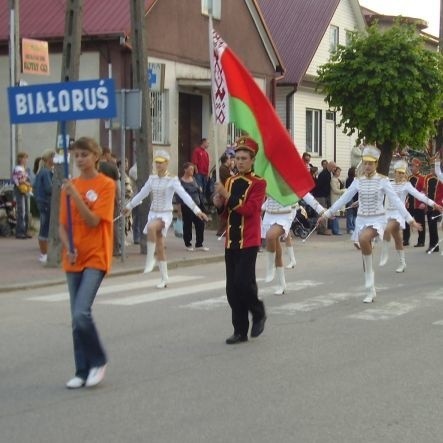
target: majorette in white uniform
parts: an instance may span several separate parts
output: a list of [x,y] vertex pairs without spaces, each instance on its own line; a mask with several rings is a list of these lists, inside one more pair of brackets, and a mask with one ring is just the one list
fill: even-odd
[[[405,202],[407,195],[410,194],[427,205],[433,207],[435,206],[435,202],[424,194],[418,191],[410,182],[406,180],[406,175],[404,175],[405,180],[397,182],[395,181],[391,184],[396,194],[402,202]],[[386,214],[387,222],[394,220],[398,222],[399,228],[404,229],[406,225],[405,219],[394,204],[387,197],[386,202]],[[384,239],[382,244],[379,265],[384,266],[388,260],[388,251],[389,241]],[[402,245],[397,251],[400,261],[399,267],[395,271],[401,273],[405,271],[406,267],[405,253]],[[395,172],[406,174],[408,164],[404,160],[395,161],[393,168]]]
[[[284,239],[288,236],[292,222],[295,216],[298,205],[283,206],[272,198],[268,196],[262,207],[265,212],[262,222],[262,238],[266,238],[266,234],[272,226],[276,224],[282,227],[284,232]],[[274,294],[283,295],[286,285],[284,271],[283,267],[276,267],[275,262],[276,256],[276,252],[267,251],[267,270],[265,282],[271,282],[277,274],[278,286]],[[308,192],[302,199],[313,208],[317,213],[321,213],[325,210],[316,199]],[[295,264],[295,255],[292,247],[286,248],[289,255],[290,262]]]
[[[388,178],[375,172],[369,176],[365,175],[354,179],[351,185],[345,192],[329,209],[325,211],[324,216],[330,217],[345,204],[350,201],[357,192],[359,193],[359,204],[356,221],[356,227],[352,239],[357,240],[361,231],[366,228],[370,227],[376,230],[379,237],[383,238],[384,230],[387,224],[386,211],[384,205],[384,197],[387,196],[392,204],[404,218],[409,223],[414,222],[414,218],[409,213],[402,202],[394,191]],[[367,293],[363,301],[367,303],[371,302],[375,299],[376,295],[374,283],[374,275],[372,263],[372,254],[366,255],[362,254],[365,278],[365,286]],[[376,165],[380,155],[380,151],[375,146],[368,146],[363,149],[362,157],[364,162],[372,162]]]
[[174,193],[177,193],[184,203],[196,214],[202,212],[189,195],[184,189],[177,176],[171,176],[168,174],[160,178],[158,175],[151,175],[145,184],[126,206],[127,208],[132,209],[137,206],[147,197],[151,194],[152,199],[147,222],[142,233],[147,234],[147,226],[150,221],[154,219],[162,219],[165,225],[162,230],[162,234],[165,238],[169,227],[172,222],[173,214],[173,207],[172,202]]
[[[152,200],[148,216],[147,223],[143,230],[143,234],[147,234],[149,223],[155,219],[162,219],[164,226],[161,231],[163,237],[166,237],[168,229],[172,222],[173,216],[173,207],[172,203],[174,193],[177,193],[184,203],[197,215],[203,213],[185,190],[176,176],[170,176],[167,172],[164,176],[154,175],[150,175],[146,183],[125,207],[130,210],[142,203],[142,200],[152,194]],[[153,242],[147,241],[147,255],[144,273],[152,272],[155,265],[155,261],[154,257],[156,244]],[[167,266],[167,261],[159,261],[159,268],[161,276],[161,283],[156,287],[161,288],[166,287],[168,279]],[[160,150],[155,152],[154,161],[161,163],[169,161],[169,155],[165,150]]]

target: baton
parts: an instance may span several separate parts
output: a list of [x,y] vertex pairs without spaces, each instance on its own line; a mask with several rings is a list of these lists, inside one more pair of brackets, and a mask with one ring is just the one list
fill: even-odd
[[441,213],[437,215],[430,218],[433,220],[442,216],[442,213]]
[[119,215],[113,219],[113,222],[117,221],[119,219],[125,215],[123,213]]
[[427,253],[429,254],[433,253],[436,248],[438,247],[442,240],[441,240],[435,245],[434,246],[434,247],[430,249]]
[[317,228],[317,225],[314,226],[314,227],[309,233],[306,238],[302,240],[302,242],[306,242],[312,234]]
[[226,230],[224,231],[223,232],[217,239],[217,240],[221,241],[219,240],[223,240],[222,239],[225,235],[226,234]]

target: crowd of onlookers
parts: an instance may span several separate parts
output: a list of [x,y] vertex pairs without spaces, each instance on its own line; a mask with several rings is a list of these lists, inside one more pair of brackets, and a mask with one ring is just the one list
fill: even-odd
[[[356,168],[360,162],[361,158],[361,151],[359,147],[355,147],[351,153],[351,164],[354,163],[348,170],[346,180],[341,177],[342,170],[334,161],[322,160],[320,172],[317,167],[311,164],[311,155],[307,152],[303,153],[302,158],[315,183],[315,186],[311,193],[323,207],[328,208],[333,205],[351,184],[356,175]],[[351,235],[355,228],[355,220],[357,213],[356,207],[350,207],[351,205],[336,213],[336,217],[330,220],[326,223],[320,223],[318,227],[318,234],[323,235],[342,235],[339,225],[339,220],[338,216],[346,216],[346,232]],[[358,195],[355,195],[354,201],[358,201]]]

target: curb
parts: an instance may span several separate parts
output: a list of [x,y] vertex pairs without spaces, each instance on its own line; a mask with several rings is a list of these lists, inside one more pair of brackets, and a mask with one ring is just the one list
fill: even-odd
[[[65,278],[60,278],[56,279],[34,281],[31,283],[19,283],[0,287],[0,293],[13,292],[21,290],[27,290],[37,288],[47,287],[64,284],[66,283]],[[218,262],[224,261],[224,254],[218,255],[206,257],[192,258],[185,258],[168,262],[168,269],[175,269],[183,267],[189,267],[201,264],[217,263]],[[144,266],[134,266],[134,267],[123,269],[117,269],[109,274],[107,278],[119,277],[127,275],[131,275],[143,273]],[[153,269],[158,270],[157,266]]]

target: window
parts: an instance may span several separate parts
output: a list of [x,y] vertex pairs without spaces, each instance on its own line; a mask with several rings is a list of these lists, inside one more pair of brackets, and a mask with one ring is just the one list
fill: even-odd
[[352,36],[353,36],[353,32],[348,30],[346,30],[345,33],[345,43],[347,47],[351,42]]
[[168,144],[168,128],[167,124],[168,120],[168,90],[164,90],[163,92],[157,91],[150,91],[150,99],[152,134],[152,143],[159,144]]
[[330,110],[326,111],[325,116],[326,120],[334,121],[335,119],[334,111],[328,111]]
[[306,109],[306,151],[317,155],[321,155],[321,110],[311,109]]
[[209,15],[209,7],[212,3],[212,15],[214,19],[220,19],[221,17],[221,0],[201,0],[201,4],[202,14],[207,15]]
[[331,25],[330,28],[330,38],[329,53],[333,53],[337,50],[339,42],[339,29],[337,26]]
[[245,132],[240,129],[236,127],[234,123],[229,123],[228,128],[227,127],[228,132],[227,141],[228,145],[233,145],[240,136],[245,135],[247,134]]

